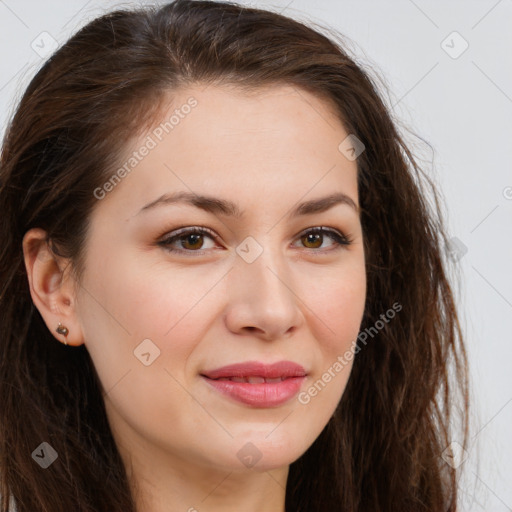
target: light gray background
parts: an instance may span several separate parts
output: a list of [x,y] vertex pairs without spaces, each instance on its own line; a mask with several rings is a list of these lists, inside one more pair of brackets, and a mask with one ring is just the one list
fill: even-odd
[[[512,0],[452,1],[400,0],[393,2],[332,0],[250,1],[253,6],[267,7],[293,17],[330,26],[351,39],[359,61],[383,77],[390,89],[389,103],[400,122],[419,136],[403,131],[413,150],[440,188],[445,201],[450,236],[458,239],[467,249],[457,262],[462,276],[462,287],[456,289],[468,345],[474,402],[473,415],[472,446],[463,465],[464,476],[460,483],[462,510],[495,512],[512,511],[512,376],[512,275],[510,268],[512,259]],[[7,118],[20,94],[42,63],[41,55],[51,47],[53,37],[60,45],[80,27],[97,15],[115,7],[132,6],[134,2],[70,0],[0,0],[0,127],[2,136]],[[466,43],[470,46],[458,56]]]

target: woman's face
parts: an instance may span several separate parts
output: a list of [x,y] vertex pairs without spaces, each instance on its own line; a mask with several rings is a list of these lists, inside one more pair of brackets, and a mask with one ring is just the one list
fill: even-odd
[[[352,361],[339,362],[357,337],[364,309],[366,285],[362,230],[358,213],[357,164],[338,148],[349,135],[325,103],[304,91],[289,87],[273,87],[248,95],[234,88],[195,86],[177,93],[157,124],[127,149],[125,169],[95,194],[100,198],[92,216],[86,255],[86,269],[75,307],[86,345],[101,380],[108,417],[118,446],[140,464],[151,464],[166,459],[182,465],[238,471],[284,467],[302,455],[323,430],[341,398],[351,370]],[[254,365],[226,373],[236,377],[251,376],[250,382],[214,381],[204,376],[221,367],[247,362],[268,365],[285,361],[303,367],[305,377],[291,365],[276,366],[273,373]],[[315,203],[338,193],[342,201]],[[274,378],[288,377],[280,382],[262,382],[262,375]],[[209,197],[193,203],[186,198],[191,194]],[[154,201],[182,193],[182,200]],[[196,226],[203,226],[208,233],[193,232]],[[315,234],[314,228],[325,226],[325,231]]]

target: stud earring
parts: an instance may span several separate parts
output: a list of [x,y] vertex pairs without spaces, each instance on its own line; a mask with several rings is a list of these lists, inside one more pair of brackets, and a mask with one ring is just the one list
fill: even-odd
[[[68,335],[69,331],[68,329],[59,322],[57,329],[56,327],[56,332],[66,337]],[[65,338],[64,343],[66,345],[67,345],[67,341]]]

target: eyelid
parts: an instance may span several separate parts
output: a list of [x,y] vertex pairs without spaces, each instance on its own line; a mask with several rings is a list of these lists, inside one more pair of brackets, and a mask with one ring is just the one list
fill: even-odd
[[[220,237],[212,230],[204,226],[196,225],[191,226],[187,226],[175,229],[163,236],[162,240],[170,239],[173,238],[178,237],[183,234],[187,234],[190,232],[205,232],[209,235],[214,239],[218,241]],[[171,234],[173,236],[167,236]]]

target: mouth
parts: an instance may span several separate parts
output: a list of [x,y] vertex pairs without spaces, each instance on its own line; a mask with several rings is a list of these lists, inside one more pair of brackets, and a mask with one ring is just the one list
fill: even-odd
[[289,361],[283,361],[270,365],[258,362],[248,362],[231,365],[202,373],[201,377],[214,389],[234,401],[254,407],[265,408],[276,407],[287,402],[298,393],[307,375],[304,367]]

